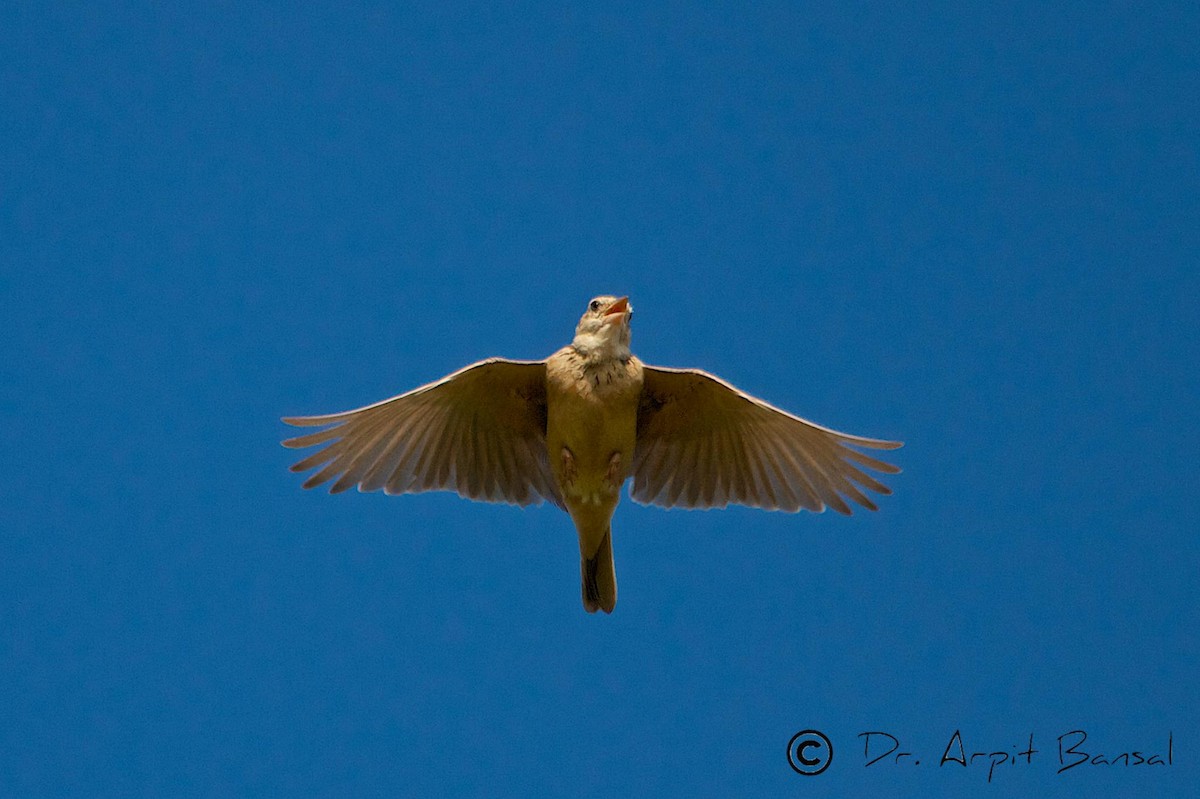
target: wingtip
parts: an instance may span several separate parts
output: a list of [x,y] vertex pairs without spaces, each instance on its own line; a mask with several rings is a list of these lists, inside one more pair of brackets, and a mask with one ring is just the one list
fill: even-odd
[[303,483],[302,487],[307,490],[320,486],[328,480],[328,477],[322,477],[319,473],[309,478]]
[[869,511],[873,512],[877,512],[879,509],[877,504],[868,498],[864,497],[859,503],[862,507]]
[[905,442],[898,441],[875,439],[868,439],[846,436],[844,440],[849,443],[866,448],[878,450],[894,450],[902,448]]
[[291,426],[298,427],[308,427],[329,425],[342,420],[352,411],[347,413],[339,413],[317,416],[281,417],[281,421]]

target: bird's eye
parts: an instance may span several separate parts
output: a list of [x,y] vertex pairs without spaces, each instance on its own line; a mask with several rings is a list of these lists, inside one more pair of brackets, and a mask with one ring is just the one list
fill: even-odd
[[594,312],[600,310],[601,304],[598,300],[594,300],[589,303],[589,309]]

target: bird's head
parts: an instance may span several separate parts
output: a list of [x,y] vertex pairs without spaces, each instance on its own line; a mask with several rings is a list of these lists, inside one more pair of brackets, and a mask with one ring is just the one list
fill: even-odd
[[634,311],[627,297],[616,297],[604,295],[593,298],[589,303],[577,326],[573,344],[574,348],[591,359],[606,360],[629,358],[631,337],[630,322]]

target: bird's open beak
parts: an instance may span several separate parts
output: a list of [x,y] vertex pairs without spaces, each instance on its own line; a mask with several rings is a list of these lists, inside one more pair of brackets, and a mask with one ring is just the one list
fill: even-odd
[[612,304],[605,313],[606,321],[608,321],[607,317],[611,317],[617,314],[625,314],[628,309],[628,297],[621,297]]

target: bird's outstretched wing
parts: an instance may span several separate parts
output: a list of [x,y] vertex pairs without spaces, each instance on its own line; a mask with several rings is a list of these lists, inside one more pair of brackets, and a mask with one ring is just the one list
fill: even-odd
[[282,421],[295,426],[332,426],[327,429],[286,440],[282,445],[292,448],[327,445],[290,468],[297,472],[322,467],[303,483],[307,489],[337,478],[330,491],[336,493],[357,485],[362,492],[382,489],[390,495],[448,489],[470,499],[523,505],[538,504],[544,499],[563,507],[547,458],[545,440],[546,422],[545,361],[517,361],[495,358],[472,364],[446,377],[393,398],[358,409],[330,415],[286,418]]
[[823,511],[826,506],[846,515],[851,512],[846,498],[872,510],[878,509],[862,488],[885,494],[892,492],[860,467],[894,475],[901,469],[851,448],[896,449],[901,443],[852,436],[816,425],[772,406],[701,370],[644,366],[644,389],[639,408],[631,496],[637,502],[668,507],[709,508],[737,504],[767,509]]

